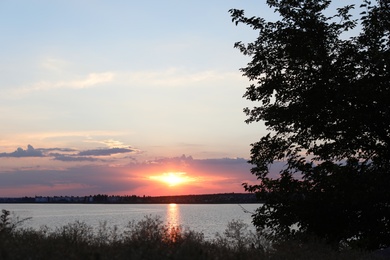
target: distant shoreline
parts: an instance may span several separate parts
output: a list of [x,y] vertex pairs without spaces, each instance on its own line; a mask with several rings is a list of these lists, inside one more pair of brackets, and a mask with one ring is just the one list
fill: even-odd
[[145,196],[127,195],[121,196],[111,195],[111,196],[103,194],[84,196],[37,196],[33,197],[5,198],[0,198],[0,203],[55,203],[100,204],[167,204],[171,203],[182,204],[223,204],[236,203],[262,203],[256,199],[256,195],[252,193],[221,193],[219,194],[186,195],[164,196]]

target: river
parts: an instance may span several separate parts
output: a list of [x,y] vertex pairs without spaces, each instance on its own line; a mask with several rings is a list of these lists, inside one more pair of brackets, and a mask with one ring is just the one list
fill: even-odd
[[227,226],[228,222],[235,220],[240,220],[249,225],[249,229],[254,230],[251,220],[251,214],[246,211],[254,212],[261,204],[244,204],[240,205],[236,204],[0,204],[0,209],[5,209],[11,211],[13,217],[19,217],[20,219],[31,218],[23,223],[22,227],[38,229],[44,225],[52,229],[77,221],[84,222],[92,227],[97,228],[101,223],[106,222],[109,227],[117,226],[119,229],[123,228],[131,221],[137,221],[141,220],[146,216],[159,216],[167,225],[180,225],[184,228],[203,233],[206,239],[210,239],[214,238],[216,233],[223,233]]

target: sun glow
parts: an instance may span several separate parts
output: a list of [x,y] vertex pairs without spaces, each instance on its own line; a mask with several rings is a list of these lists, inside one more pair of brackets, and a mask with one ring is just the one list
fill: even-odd
[[187,176],[184,176],[187,174],[183,172],[169,172],[167,173],[163,173],[162,175],[156,176],[150,176],[150,179],[159,181],[167,184],[170,186],[175,186],[193,181],[193,179]]

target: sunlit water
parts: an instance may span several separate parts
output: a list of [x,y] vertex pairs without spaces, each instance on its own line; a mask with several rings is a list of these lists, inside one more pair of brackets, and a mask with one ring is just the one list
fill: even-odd
[[226,228],[229,221],[236,220],[240,220],[249,225],[250,229],[254,230],[251,220],[251,214],[244,212],[244,209],[252,213],[261,205],[257,204],[242,204],[241,206],[237,204],[0,204],[0,209],[5,209],[10,211],[21,219],[31,217],[31,219],[23,223],[23,227],[30,227],[36,229],[45,226],[54,229],[76,221],[84,222],[96,229],[101,223],[106,222],[109,227],[117,226],[120,229],[124,227],[131,221],[137,221],[141,220],[146,216],[159,216],[167,225],[180,225],[191,230],[203,233],[206,239],[214,238],[217,232],[222,233]]

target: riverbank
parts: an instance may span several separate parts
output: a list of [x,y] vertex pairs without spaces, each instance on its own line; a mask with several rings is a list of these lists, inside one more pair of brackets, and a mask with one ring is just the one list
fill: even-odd
[[126,195],[122,196],[112,195],[111,196],[103,194],[84,196],[52,196],[54,197],[46,196],[25,197],[13,198],[0,198],[0,203],[87,203],[126,204],[167,204],[171,203],[184,204],[203,204],[242,203],[258,203],[255,193],[222,193],[220,194],[212,194],[190,195],[164,196],[146,196]]

